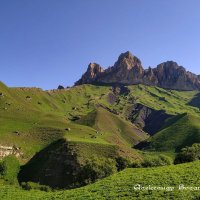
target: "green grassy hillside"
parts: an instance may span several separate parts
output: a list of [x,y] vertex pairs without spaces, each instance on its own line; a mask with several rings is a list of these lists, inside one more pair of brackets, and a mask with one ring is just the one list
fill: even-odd
[[[101,168],[104,164],[104,160],[108,158],[115,162],[118,157],[122,157],[131,161],[142,160],[145,155],[141,152],[134,149],[133,146],[143,141],[149,141],[151,151],[167,151],[172,153],[185,146],[189,146],[200,141],[200,127],[199,125],[200,113],[198,106],[190,103],[196,101],[199,91],[176,91],[141,85],[125,86],[106,86],[84,85],[74,87],[66,89],[46,91],[36,88],[9,88],[0,82],[0,145],[7,146],[15,146],[20,149],[21,155],[19,158],[21,164],[27,164],[35,156],[40,155],[40,152],[63,138],[70,147],[70,152],[74,152],[76,156],[74,160],[81,168],[89,162],[98,160]],[[145,112],[162,110],[168,117],[160,126],[160,130],[151,137],[140,128],[133,124],[129,115],[129,111],[133,109],[135,105],[142,105],[144,109],[140,117],[145,121],[148,116]],[[53,160],[49,159],[48,163],[53,163],[54,155]],[[46,165],[40,168],[46,170]],[[137,117],[137,112],[133,114]],[[37,159],[35,163],[39,163]]]
[[[191,163],[183,164],[179,165],[144,169],[127,169],[121,172],[99,181],[93,184],[77,189],[63,191],[49,192],[43,192],[35,190],[25,191],[16,187],[10,186],[0,186],[0,197],[2,200],[21,199],[21,200],[26,199],[38,199],[36,200],[43,199],[56,199],[85,200],[94,200],[104,200],[108,199],[111,200],[122,199],[127,200],[131,199],[134,200],[153,199],[157,200],[174,199],[195,200],[199,199],[200,195],[200,189],[198,189],[200,183],[199,179],[200,163],[199,161]],[[150,187],[148,188],[156,187],[155,190],[151,189],[142,189],[138,190],[139,186],[144,187]],[[181,187],[182,184],[186,188]]]
[[[108,94],[111,92],[109,87],[85,85],[64,90],[45,91],[35,88],[8,88],[2,84],[0,90],[4,96],[0,98],[0,115],[1,125],[0,130],[1,132],[0,137],[2,145],[15,145],[21,148],[24,154],[24,160],[29,159],[36,152],[40,150],[54,141],[64,137],[70,141],[109,144],[127,147],[148,137],[146,134],[136,129],[135,126],[121,118],[100,107],[98,109],[96,105],[103,105],[107,108],[109,105],[111,110],[113,105],[109,104]],[[89,119],[89,124],[83,123],[84,118],[86,118],[93,112],[97,113],[94,124],[92,126],[93,121]],[[81,118],[80,123],[75,122],[75,119],[78,119]],[[70,128],[70,132],[66,130]],[[129,151],[133,151],[130,148]]]
[[[190,124],[198,132],[198,127],[197,123],[192,121],[198,121],[199,111],[197,107],[190,106],[190,104],[198,95],[198,91],[177,91],[167,90],[160,88],[141,85],[128,86],[128,90],[124,93],[117,92],[110,86],[102,86],[84,85],[62,90],[43,91],[36,88],[9,88],[2,83],[0,85],[0,92],[4,95],[0,97],[0,133],[1,145],[15,145],[21,148],[24,154],[23,158],[24,162],[29,159],[37,152],[45,147],[54,141],[64,137],[70,141],[109,144],[121,146],[122,151],[132,151],[130,147],[147,138],[148,136],[128,121],[126,116],[127,112],[134,104],[139,103],[155,110],[163,110],[167,113],[175,116],[186,112],[191,117],[187,117],[189,128]],[[188,129],[181,128],[173,129],[181,126],[181,121],[173,123],[172,128],[168,127],[159,132],[152,140],[152,147],[160,149],[159,144],[164,149],[177,148],[186,145],[191,145],[192,141],[187,142]],[[179,142],[179,135],[185,135],[185,140],[182,136]],[[166,139],[164,143],[159,139],[163,137]],[[195,134],[194,143],[199,137]],[[67,131],[68,127],[72,130]],[[178,139],[174,142],[175,137]],[[174,145],[169,143],[177,143]]]
[[187,114],[184,114],[179,118],[164,128],[149,140],[151,144],[150,147],[151,149],[169,151],[180,151],[180,149],[186,146],[192,146],[192,144],[196,143],[200,143],[200,117]]
[[79,123],[93,127],[96,131],[97,129],[95,136],[94,136],[98,142],[98,138],[101,138],[107,142],[107,143],[115,145],[115,144],[120,145],[121,149],[120,153],[126,156],[126,153],[132,155],[129,153],[134,151],[134,150],[130,148],[135,144],[136,144],[148,138],[148,135],[129,122],[122,118],[110,112],[104,108],[100,107],[97,107],[96,109],[78,121],[78,123]]
[[194,98],[196,98],[196,95],[200,92],[198,91],[183,91],[167,90],[162,88],[156,87],[152,87],[141,85],[136,85],[134,86],[129,86],[127,87],[131,90],[130,96],[134,97],[135,101],[147,106],[156,110],[165,110],[167,113],[175,115],[183,113],[190,113],[194,115],[199,115],[200,113],[198,108],[188,105],[190,101]]
[[[91,95],[98,96],[108,88],[101,88],[95,91],[90,87],[81,87],[63,91],[50,91],[48,92],[33,88],[8,88],[2,84],[0,91],[5,95],[0,100],[0,108],[1,132],[0,136],[2,145],[14,145],[21,147],[25,158],[30,158],[33,154],[52,142],[62,137],[69,135],[65,128],[71,128],[70,134],[74,139],[75,140],[83,140],[86,136],[94,134],[95,130],[89,127],[72,123],[70,119],[74,116],[87,114],[87,112],[93,111],[93,106],[87,105]],[[93,92],[99,92],[97,94]],[[77,137],[74,135],[77,134]]]

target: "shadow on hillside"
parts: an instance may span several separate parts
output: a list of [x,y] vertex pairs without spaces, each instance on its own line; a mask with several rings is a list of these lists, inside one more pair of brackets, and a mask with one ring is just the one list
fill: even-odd
[[[153,145],[152,147],[151,139],[153,136],[151,137],[150,138],[146,140],[141,142],[134,146],[135,149],[144,150],[155,150],[155,151],[159,149],[156,149]],[[168,119],[159,131],[154,134],[155,135],[159,132],[168,127],[177,122],[182,118],[188,114],[186,113],[182,113],[184,114],[180,114],[175,116]],[[179,150],[183,147],[181,146],[177,148],[176,151],[181,151]]]
[[76,155],[70,149],[68,142],[64,139],[59,139],[48,146],[39,152],[35,154],[31,160],[26,164],[22,166],[18,176],[19,183],[26,182],[33,182],[38,183],[42,185],[47,185],[53,188],[69,188],[74,187],[76,180],[74,180],[75,174],[78,173],[79,166],[77,162]]
[[199,108],[200,110],[200,93],[196,94],[194,98],[188,103],[188,105]]

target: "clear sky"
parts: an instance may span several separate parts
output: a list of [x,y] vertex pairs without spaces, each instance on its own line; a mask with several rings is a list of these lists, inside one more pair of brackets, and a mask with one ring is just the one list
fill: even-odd
[[173,60],[184,66],[188,70],[200,74],[200,0],[0,0],[0,80],[10,86],[34,86],[46,89],[56,88],[60,84],[66,86],[71,85],[78,80],[87,67],[90,62],[96,62],[105,67],[113,65],[120,53],[130,50],[135,55],[141,59],[144,68],[150,66],[154,67],[160,63],[169,60]]

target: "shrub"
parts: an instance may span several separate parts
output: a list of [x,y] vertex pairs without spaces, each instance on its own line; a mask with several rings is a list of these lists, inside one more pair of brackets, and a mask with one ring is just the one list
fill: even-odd
[[87,161],[85,165],[83,167],[80,173],[79,173],[77,182],[82,182],[82,186],[83,185],[95,182],[97,180],[108,176],[118,171],[117,170],[117,169],[115,160],[110,159],[96,158],[94,159],[91,160],[93,161]]
[[130,166],[131,165],[129,160],[126,159],[120,156],[116,158],[116,166],[118,171],[120,171]]
[[65,88],[61,85],[59,85],[58,88],[60,90],[64,89]]
[[51,189],[50,187],[45,185],[41,185],[37,183],[31,182],[22,182],[21,185],[22,188],[26,190],[39,190],[48,192],[52,190]]
[[0,176],[4,175],[3,174],[4,169],[3,164],[2,160],[1,162],[0,160]]
[[11,155],[6,157],[2,160],[2,161],[0,165],[0,173],[3,179],[9,183],[11,184],[16,183],[17,183],[17,177],[20,169],[20,165],[18,160],[15,156]]
[[172,159],[167,156],[163,155],[158,155],[160,156],[146,156],[141,164],[142,167],[152,167],[163,166],[172,164]]
[[180,150],[182,151],[178,154],[177,155],[174,162],[176,164],[182,163],[195,161],[196,160],[200,160],[200,144],[194,144],[190,147],[186,147]]
[[132,168],[141,168],[142,166],[142,162],[140,161],[135,160],[137,161],[132,162],[130,166]]

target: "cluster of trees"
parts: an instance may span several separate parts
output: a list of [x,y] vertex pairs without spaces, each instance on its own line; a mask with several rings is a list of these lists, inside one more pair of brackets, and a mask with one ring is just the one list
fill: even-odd
[[197,144],[193,144],[191,147],[187,147],[183,148],[179,154],[178,153],[175,159],[174,163],[177,164],[188,162],[192,162],[198,160],[200,160],[200,145],[198,142]]
[[144,168],[151,167],[156,167],[161,166],[170,165],[174,162],[173,161],[170,157],[163,155],[148,155],[148,156],[146,155],[142,161],[138,162],[133,162],[131,166],[135,168],[139,168],[144,167]]

